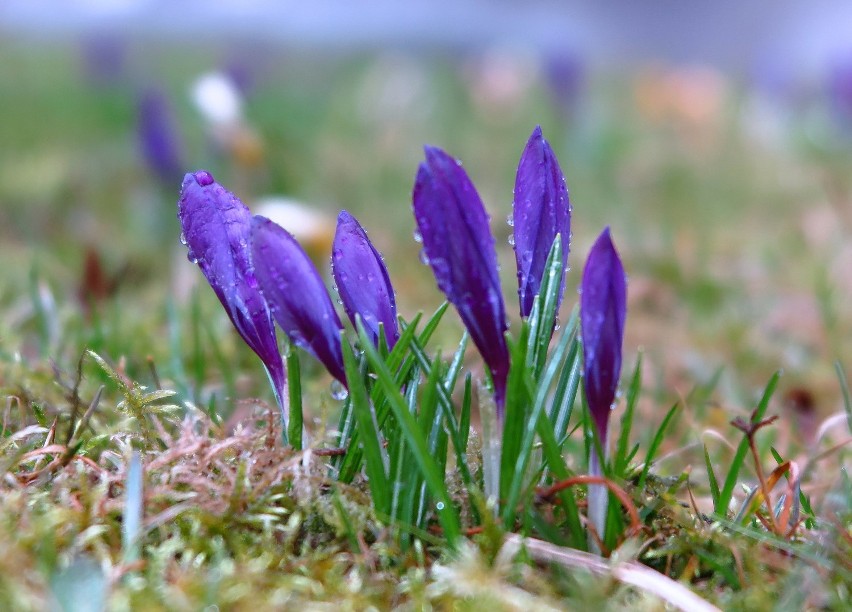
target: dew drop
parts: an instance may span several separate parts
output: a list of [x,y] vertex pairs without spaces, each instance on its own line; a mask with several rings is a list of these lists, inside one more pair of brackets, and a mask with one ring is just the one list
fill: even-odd
[[422,243],[423,239],[422,234],[416,228],[413,233],[413,239],[418,243]]
[[330,392],[331,396],[334,400],[341,401],[345,400],[348,396],[348,391],[344,385],[338,380],[333,380],[330,386]]
[[436,505],[436,509],[439,511],[443,510],[445,506],[443,502],[437,502]]
[[558,331],[561,327],[561,323],[559,317],[555,317],[554,327],[554,331]]
[[210,185],[216,181],[209,172],[201,170],[195,173],[194,176],[197,183],[201,186],[206,186]]
[[508,226],[513,227],[514,225],[514,216],[513,214],[509,214],[506,218],[506,222]]
[[425,251],[425,249],[421,249],[419,255],[419,259],[421,263],[428,265],[430,261]]
[[507,239],[508,243],[510,246],[514,246],[515,244],[515,238],[514,234],[510,234]]
[[187,239],[184,233],[182,232],[181,231],[180,238],[180,243],[183,245],[187,245]]

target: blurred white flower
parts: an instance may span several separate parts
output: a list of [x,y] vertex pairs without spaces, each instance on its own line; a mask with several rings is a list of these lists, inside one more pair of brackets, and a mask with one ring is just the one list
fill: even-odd
[[204,119],[213,124],[234,124],[242,122],[242,98],[238,88],[231,78],[222,72],[210,72],[200,76],[191,86],[191,98]]

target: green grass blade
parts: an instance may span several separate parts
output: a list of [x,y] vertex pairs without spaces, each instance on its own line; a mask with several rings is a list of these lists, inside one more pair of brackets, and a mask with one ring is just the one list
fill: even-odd
[[294,350],[290,350],[286,356],[286,364],[288,383],[289,422],[287,425],[287,437],[290,443],[295,450],[301,450],[303,443],[303,413],[301,380],[298,353]]
[[528,319],[529,327],[528,344],[526,355],[532,368],[534,379],[537,379],[545,364],[549,345],[554,331],[560,296],[562,273],[562,240],[558,233],[551,247],[544,267],[540,290]]
[[670,424],[677,413],[678,405],[676,402],[666,415],[652,440],[645,458],[645,462],[642,473],[637,486],[641,490],[644,486],[651,466],[656,456],[658,450],[669,428]]
[[627,392],[627,398],[625,411],[621,419],[621,430],[616,444],[615,455],[613,459],[614,473],[617,477],[623,477],[628,466],[628,448],[636,404],[640,394],[642,370],[642,356],[640,352],[636,364]]
[[469,337],[468,333],[465,331],[454,355],[443,384],[447,393],[451,394],[455,387],[458,377],[463,365],[463,360]]
[[535,438],[539,419],[549,423],[545,409],[550,388],[558,373],[565,368],[565,359],[573,336],[566,331],[562,335],[539,381],[529,418],[527,419],[519,453],[513,468],[513,474],[504,509],[503,516],[505,525],[510,526],[514,520],[515,509],[518,503],[524,479],[534,447]]
[[[453,446],[463,483],[469,488],[474,487],[473,479],[470,473],[466,452],[466,436],[462,436],[455,414],[452,401],[444,387],[440,384],[437,389],[438,397],[438,404],[441,409]],[[412,344],[412,352],[423,371],[431,371],[432,363],[416,339]]]
[[[747,439],[743,438],[738,447],[719,496],[718,503],[714,509],[715,513],[721,517],[726,516],[727,509],[733,496],[733,492],[748,450],[748,443]],[[754,421],[758,421],[762,419],[768,407],[769,402],[777,386],[780,376],[780,372],[775,372],[770,379],[758,404],[753,416]]]
[[[349,343],[343,337],[342,348],[344,364],[352,406],[362,444],[371,494],[374,506],[379,513],[390,515],[391,493],[387,470],[387,459],[384,455],[379,432],[377,427],[362,373]],[[381,359],[377,352],[376,359]]]
[[553,429],[561,445],[567,438],[567,429],[573,412],[580,383],[582,370],[582,363],[581,344],[578,337],[579,319],[579,310],[575,307],[565,327],[563,334],[570,335],[570,350],[566,359],[566,364],[562,369],[555,389],[550,417]]
[[705,465],[707,470],[709,482],[711,497],[715,508],[717,507],[720,495],[720,491],[718,483],[706,445],[704,445],[703,450]]
[[[353,429],[350,411],[351,407],[348,399],[341,416],[338,443],[338,447],[348,447],[348,452],[339,459],[338,478],[341,482],[350,483],[357,473],[360,466],[363,454],[359,447],[359,435],[357,430]],[[404,385],[402,381],[419,374],[412,371],[413,360],[407,356],[410,344],[415,336],[417,326],[423,314],[418,313],[407,326],[403,323],[403,330],[397,342],[385,361],[391,371],[398,372],[397,378],[400,388]],[[387,414],[387,410],[382,399],[380,387],[374,386],[371,390],[371,399],[375,408],[377,422],[382,431]],[[421,336],[429,338],[446,309],[442,307],[435,313]]]
[[472,377],[469,372],[465,378],[465,383],[459,425],[459,435],[461,438],[461,447],[466,449],[469,441],[471,415],[472,393]]
[[[555,481],[565,480],[571,476],[562,456],[561,451],[561,446],[557,441],[548,419],[540,418],[538,422],[538,434],[542,442],[543,453],[549,470]],[[573,494],[568,490],[563,490],[558,494],[566,517],[566,524],[571,546],[580,550],[586,550],[586,532],[582,525],[578,508]]]
[[452,504],[443,475],[434,459],[430,454],[427,441],[420,431],[414,416],[410,413],[407,405],[397,386],[391,373],[371,343],[364,329],[359,327],[359,337],[372,371],[377,375],[377,384],[382,386],[389,405],[412,452],[429,490],[436,503],[436,510],[447,541],[452,549],[457,549],[461,535],[461,528],[458,513]]

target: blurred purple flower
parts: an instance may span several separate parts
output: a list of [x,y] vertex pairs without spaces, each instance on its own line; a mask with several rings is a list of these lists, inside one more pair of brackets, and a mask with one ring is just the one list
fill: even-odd
[[179,134],[170,104],[164,94],[157,90],[150,90],[141,95],[138,105],[138,118],[137,127],[140,150],[146,163],[154,174],[166,184],[170,184],[179,177],[184,168]]
[[342,325],[323,281],[312,261],[292,235],[284,229],[265,217],[255,216],[251,224],[251,259],[259,286],[272,312],[273,317],[292,342],[318,359],[335,378],[345,385],[346,381],[342,354],[340,333]]
[[374,343],[378,344],[379,334],[379,323],[383,324],[388,347],[392,349],[399,337],[394,293],[387,270],[380,255],[369,240],[364,229],[354,217],[345,210],[339,213],[332,251],[332,269],[337,288],[345,310],[352,324],[356,326],[356,314],[361,316],[364,327],[370,334]]
[[608,226],[598,238],[590,251],[583,274],[580,310],[580,318],[584,360],[584,386],[589,409],[595,423],[602,445],[606,444],[608,417],[615,398],[621,368],[623,336],[626,313],[626,277],[620,258],[611,240]]
[[288,416],[285,401],[286,374],[278,347],[274,325],[270,311],[260,291],[251,267],[248,246],[251,228],[251,214],[247,207],[233,194],[217,183],[209,172],[199,171],[185,175],[177,208],[182,230],[181,240],[188,246],[188,259],[198,265],[225,309],[235,328],[247,344],[260,358],[266,368],[285,420]]
[[509,363],[509,355],[504,333],[508,326],[500,285],[494,239],[489,229],[489,220],[481,200],[469,178],[458,161],[440,149],[426,146],[425,151],[426,161],[420,164],[413,191],[413,207],[418,230],[422,237],[424,252],[434,273],[439,288],[454,305],[490,370],[495,389],[495,398],[500,416],[503,411]]
[[531,134],[520,160],[515,181],[513,212],[514,242],[519,289],[520,313],[522,317],[528,317],[532,309],[534,297],[539,293],[547,257],[557,234],[561,234],[563,267],[557,309],[563,297],[570,238],[571,209],[565,180],[557,160],[549,144],[543,137],[541,129],[538,125]]
[[852,53],[834,60],[830,66],[827,82],[827,87],[830,106],[836,120],[846,127],[852,126]]
[[127,73],[128,45],[127,37],[115,32],[100,32],[85,36],[82,40],[82,65],[84,77],[93,85],[103,87],[120,85]]
[[568,50],[563,50],[550,54],[545,58],[544,67],[544,72],[547,84],[558,110],[563,113],[567,113],[574,109],[583,90],[585,74],[585,68],[582,58],[577,54]]

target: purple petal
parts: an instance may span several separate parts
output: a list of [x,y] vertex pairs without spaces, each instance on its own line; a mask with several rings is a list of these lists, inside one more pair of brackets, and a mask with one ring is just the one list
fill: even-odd
[[138,106],[138,134],[140,150],[145,161],[151,170],[166,184],[177,180],[183,170],[180,140],[171,107],[165,95],[161,91],[151,90],[141,96]]
[[265,217],[255,216],[251,223],[251,256],[258,284],[271,309],[274,318],[292,342],[318,359],[335,378],[345,384],[345,379],[340,336],[342,325],[323,281],[312,261],[292,235]]
[[541,128],[536,126],[521,156],[515,183],[513,213],[514,241],[519,289],[520,315],[527,318],[532,310],[534,297],[539,293],[547,257],[557,234],[561,235],[563,268],[558,303],[561,304],[564,288],[570,237],[570,223],[571,209],[565,180],[556,158],[549,144],[542,136]]
[[592,247],[583,273],[580,312],[580,318],[584,358],[584,385],[588,405],[602,441],[606,439],[607,424],[611,407],[614,401],[621,368],[623,335],[626,315],[626,277],[620,258],[611,240],[608,226]]
[[238,332],[251,349],[258,355],[266,367],[274,387],[279,405],[285,410],[283,392],[286,382],[286,375],[278,347],[274,325],[269,308],[260,292],[250,265],[248,246],[251,226],[251,214],[246,206],[233,194],[216,182],[211,174],[205,171],[185,175],[178,205],[178,216],[182,229],[182,239],[188,247],[188,259],[198,264]]
[[367,331],[371,334],[374,344],[378,342],[379,334],[379,323],[383,324],[389,349],[393,348],[399,337],[396,314],[395,297],[388,273],[380,255],[369,240],[365,231],[356,219],[346,211],[341,211],[338,217],[332,252],[333,275],[345,310],[352,324],[356,326],[356,314],[360,316]]
[[422,236],[424,252],[433,270],[439,288],[456,308],[492,374],[498,408],[502,410],[509,364],[509,355],[504,336],[507,322],[498,273],[494,239],[490,231],[488,217],[478,194],[459,162],[437,147],[425,147],[426,161],[420,164],[413,191],[413,204],[418,230]]

